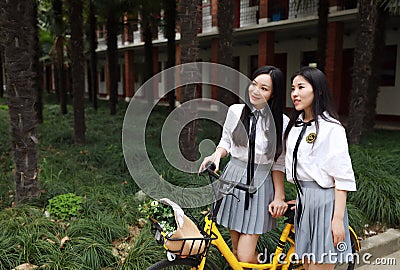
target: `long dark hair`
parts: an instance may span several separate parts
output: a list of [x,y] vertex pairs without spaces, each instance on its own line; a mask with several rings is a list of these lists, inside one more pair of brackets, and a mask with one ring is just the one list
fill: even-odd
[[[323,72],[316,68],[306,66],[303,67],[291,77],[292,84],[294,79],[297,76],[302,76],[312,86],[314,95],[314,99],[312,103],[312,115],[313,119],[317,120],[318,116],[319,116],[326,121],[337,123],[340,123],[339,118],[332,101],[332,97],[326,77]],[[299,116],[303,111],[294,110],[290,117],[290,120],[286,129],[284,136],[285,143],[289,133],[295,122]],[[329,115],[331,117],[338,121],[336,122],[331,120],[324,114],[325,110]],[[318,122],[319,121],[315,121],[317,134],[318,134],[319,126]]]
[[[282,142],[283,116],[283,105],[282,101],[283,89],[284,82],[283,77],[281,70],[273,66],[263,66],[259,68],[252,74],[251,79],[252,81],[258,76],[262,74],[267,74],[271,76],[272,82],[272,94],[270,98],[267,102],[269,106],[272,113],[275,125],[276,141],[276,149],[274,158],[275,162],[282,152]],[[245,92],[245,105],[241,114],[240,120],[234,130],[232,135],[233,143],[237,146],[247,146],[248,141],[249,127],[251,112],[251,106],[248,87]]]

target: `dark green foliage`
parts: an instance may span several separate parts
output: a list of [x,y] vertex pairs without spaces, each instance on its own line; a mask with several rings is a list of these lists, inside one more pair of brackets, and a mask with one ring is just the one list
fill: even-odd
[[140,235],[134,239],[133,244],[129,251],[123,264],[116,269],[120,270],[145,269],[153,263],[159,260],[166,258],[164,250],[161,245],[156,242],[148,227],[147,227],[142,230]]
[[398,131],[375,131],[363,139],[361,146],[353,145],[350,150],[357,181],[357,192],[353,192],[349,193],[349,201],[362,211],[370,225],[376,222],[380,222],[390,226],[400,226],[400,220],[400,146],[398,142]]
[[[60,114],[58,105],[46,105],[44,112],[45,123],[38,127],[39,150],[40,186],[43,191],[42,196],[35,204],[10,208],[14,199],[12,171],[13,167],[9,129],[7,107],[0,105],[0,221],[0,269],[11,269],[20,264],[29,262],[47,269],[145,269],[152,263],[165,257],[164,249],[156,242],[147,225],[139,233],[137,229],[138,219],[144,217],[139,211],[139,206],[142,202],[135,199],[135,193],[139,190],[126,168],[122,152],[121,133],[124,114],[127,104],[121,102],[115,116],[110,116],[107,102],[100,101],[97,113],[89,105],[85,111],[87,123],[87,146],[75,146],[73,142],[73,117],[71,108],[66,116]],[[400,214],[399,198],[400,158],[399,131],[377,131],[363,138],[359,146],[351,146],[350,151],[356,175],[358,191],[348,193],[348,207],[350,224],[360,234],[365,223],[372,224],[378,221],[387,225],[398,225]],[[178,185],[191,187],[207,185],[207,178],[184,173],[172,167],[167,161],[160,149],[160,133],[161,125],[168,113],[168,108],[160,106],[155,108],[149,120],[147,131],[146,143],[150,158],[158,173],[166,180]],[[68,222],[56,221],[45,217],[44,209],[48,209],[48,201],[59,195],[71,193],[82,198],[81,211],[72,219],[67,216]],[[259,252],[264,252],[265,246],[269,252],[273,252],[284,220],[280,219],[278,223],[278,229],[261,236],[258,247]],[[200,120],[199,125],[199,142],[207,138],[217,143],[219,139],[220,129],[217,125],[210,124],[207,120]],[[223,257],[212,249],[210,255],[221,269],[227,269]],[[287,200],[295,198],[296,192],[293,184],[285,182],[285,191]],[[199,213],[202,209],[185,209],[185,213],[191,212],[199,220],[203,219]],[[229,244],[229,232],[221,227],[221,233]],[[223,159],[221,169],[229,160]]]

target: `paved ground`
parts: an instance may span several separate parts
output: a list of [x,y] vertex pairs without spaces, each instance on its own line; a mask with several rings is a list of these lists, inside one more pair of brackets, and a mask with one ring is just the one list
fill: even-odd
[[399,270],[400,268],[400,250],[398,251],[390,254],[386,256],[382,257],[375,261],[372,257],[371,260],[371,264],[365,265],[358,267],[355,268],[358,270]]
[[366,239],[361,241],[361,251],[359,257],[360,264],[356,265],[357,270],[400,270],[400,230],[390,229],[383,233]]

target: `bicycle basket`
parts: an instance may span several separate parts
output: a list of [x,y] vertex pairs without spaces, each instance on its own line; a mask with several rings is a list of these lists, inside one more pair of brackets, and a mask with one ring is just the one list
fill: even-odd
[[173,234],[169,236],[163,229],[161,225],[154,218],[150,218],[153,225],[152,227],[156,229],[155,236],[158,242],[164,245],[164,248],[168,251],[182,257],[191,256],[200,256],[207,252],[211,244],[211,241],[217,237],[208,236],[205,232],[201,232],[193,221],[183,213],[183,210],[179,206],[172,202],[168,200],[162,199],[161,201],[170,205],[174,208],[175,220],[176,220],[177,230]]

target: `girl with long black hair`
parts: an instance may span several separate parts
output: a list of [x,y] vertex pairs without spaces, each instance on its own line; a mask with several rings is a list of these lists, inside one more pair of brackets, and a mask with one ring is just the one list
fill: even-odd
[[355,180],[348,148],[345,130],[341,124],[333,105],[329,88],[325,75],[318,68],[304,67],[292,77],[291,98],[295,108],[284,135],[286,150],[285,164],[287,181],[295,183],[298,193],[296,204],[295,224],[296,240],[296,253],[303,261],[306,269],[333,269],[336,263],[348,262],[352,260],[351,248],[346,203],[347,192],[356,190]]
[[214,153],[204,159],[199,171],[203,170],[208,162],[215,162],[218,171],[221,158],[226,157],[229,153],[231,157],[222,174],[221,178],[234,182],[249,184],[258,188],[254,195],[237,189],[232,190],[233,196],[225,196],[222,200],[221,207],[217,217],[217,223],[228,228],[230,232],[232,243],[232,251],[240,262],[258,263],[258,257],[256,251],[256,247],[259,235],[275,228],[275,218],[283,215],[287,208],[284,193],[284,157],[282,143],[282,131],[287,124],[288,119],[283,113],[282,97],[283,89],[283,74],[278,68],[271,66],[263,66],[256,70],[251,77],[251,83],[245,93],[245,104],[235,104],[230,106],[225,121],[221,139]]

